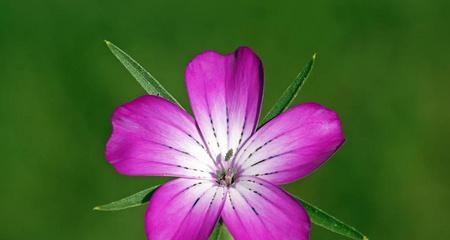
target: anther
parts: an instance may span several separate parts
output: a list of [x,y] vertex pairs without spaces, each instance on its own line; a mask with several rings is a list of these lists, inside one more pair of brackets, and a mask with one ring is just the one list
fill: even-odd
[[225,157],[225,161],[227,161],[231,159],[233,155],[233,149],[231,149],[226,153]]

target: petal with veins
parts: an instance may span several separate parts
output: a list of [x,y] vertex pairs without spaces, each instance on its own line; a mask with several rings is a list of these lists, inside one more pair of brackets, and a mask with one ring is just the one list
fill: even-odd
[[211,179],[211,172],[214,172],[214,163],[208,154],[192,117],[173,103],[156,96],[143,96],[117,108],[112,117],[113,131],[106,148],[106,158],[115,168],[118,172],[128,175],[149,175],[203,178]]
[[243,47],[238,49],[232,54],[224,56],[211,51],[203,53],[192,60],[187,67],[185,75],[187,89],[193,112],[198,125],[210,149],[213,156],[219,156],[224,157],[227,152],[232,149],[236,152],[239,145],[249,138],[255,129],[259,115],[263,89],[263,75],[262,64],[258,57],[248,48]]
[[278,185],[288,183],[296,180],[310,173],[317,168],[329,158],[341,145],[344,141],[344,136],[342,130],[340,121],[336,113],[318,104],[312,103],[306,103],[294,107],[270,121],[256,132],[242,148],[236,157],[237,163],[239,166],[241,175],[260,177]]
[[230,232],[236,240],[267,239],[271,239],[275,240],[282,239],[293,239],[306,240],[309,236],[310,221],[306,212],[300,204],[280,188],[268,182],[258,178],[252,177],[240,177],[234,188],[230,188],[221,216]]
[[145,217],[147,238],[154,240],[160,239],[165,240],[169,239],[174,240],[178,239],[189,240],[206,240],[211,233],[219,217],[224,204],[226,193],[226,188],[216,185],[210,181],[191,179],[182,179],[180,178],[166,183],[157,190],[152,197],[149,203]]

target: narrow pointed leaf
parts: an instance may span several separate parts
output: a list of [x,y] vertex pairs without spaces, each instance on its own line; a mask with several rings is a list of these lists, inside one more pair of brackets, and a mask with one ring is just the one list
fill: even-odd
[[115,211],[140,206],[146,204],[150,199],[155,190],[160,186],[158,185],[141,191],[132,195],[116,201],[106,204],[94,207],[94,210],[101,211]]
[[274,105],[264,117],[261,122],[261,126],[263,125],[272,119],[286,110],[293,101],[297,95],[306,80],[309,76],[315,62],[316,54],[314,54],[311,60],[307,64],[302,71],[298,74],[296,78],[288,87]]
[[224,224],[221,218],[216,225],[211,235],[210,234],[209,240],[231,240],[233,239],[231,235]]
[[153,95],[160,96],[172,102],[178,104],[181,108],[181,106],[178,102],[160,83],[144,68],[135,60],[130,56],[118,47],[109,41],[105,41],[105,42],[110,50],[115,56],[130,73],[147,92],[148,94]]
[[368,238],[360,232],[353,227],[346,224],[315,206],[300,198],[296,196],[292,195],[292,196],[299,201],[306,210],[312,222],[313,223],[335,233],[339,234],[352,239],[359,240],[368,240]]

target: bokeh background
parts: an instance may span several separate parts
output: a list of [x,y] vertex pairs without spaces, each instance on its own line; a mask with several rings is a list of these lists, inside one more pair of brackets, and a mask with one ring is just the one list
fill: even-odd
[[[151,71],[184,106],[188,106],[183,74],[186,63],[200,52],[209,49],[227,53],[242,45],[251,46],[261,57],[265,65],[266,83],[263,112],[264,114],[316,51],[318,56],[314,71],[295,102],[316,101],[337,111],[341,116],[347,138],[346,144],[329,162],[313,174],[286,188],[357,228],[373,239],[450,239],[448,220],[450,197],[449,187],[450,87],[450,2],[445,0],[412,1],[390,0],[369,1],[359,0],[278,1],[126,1],[82,0],[74,1],[0,0],[0,239],[145,239],[143,223],[144,207],[118,212],[93,212],[92,206],[112,201],[166,180],[162,178],[120,176],[104,160],[104,147],[111,130],[110,117],[115,107],[145,93],[108,50],[103,41],[108,39],[129,53]],[[345,239],[315,226],[312,230],[312,239]]]

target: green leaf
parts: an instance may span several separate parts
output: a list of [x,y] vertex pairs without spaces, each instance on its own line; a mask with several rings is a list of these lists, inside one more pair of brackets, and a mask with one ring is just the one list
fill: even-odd
[[209,240],[233,240],[232,236],[231,235],[224,224],[222,219],[220,219],[216,225],[212,233],[209,238]]
[[146,189],[132,195],[111,203],[98,206],[94,207],[93,211],[94,210],[101,211],[115,211],[140,206],[146,204],[150,199],[154,192],[159,186],[159,185]]
[[175,103],[181,107],[181,106],[178,102],[160,83],[144,68],[135,60],[117,46],[110,42],[105,40],[105,42],[108,47],[115,56],[130,73],[139,83],[147,92],[148,94],[153,95],[160,96],[174,103]]
[[293,101],[297,95],[303,85],[305,81],[309,76],[314,64],[316,58],[316,54],[314,54],[311,59],[304,68],[298,75],[295,80],[291,83],[274,105],[265,116],[261,122],[261,126],[277,116],[286,110]]
[[369,239],[353,227],[346,224],[315,206],[300,198],[296,196],[291,195],[301,203],[306,210],[312,222],[313,223],[335,233],[345,236],[352,239],[359,240],[367,240]]

